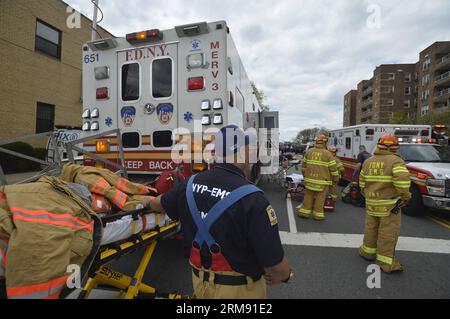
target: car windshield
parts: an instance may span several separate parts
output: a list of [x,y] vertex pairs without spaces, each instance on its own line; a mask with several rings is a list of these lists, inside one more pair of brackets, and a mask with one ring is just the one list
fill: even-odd
[[418,144],[414,145],[400,145],[399,153],[406,162],[450,162],[450,147],[446,146],[431,145],[423,144]]

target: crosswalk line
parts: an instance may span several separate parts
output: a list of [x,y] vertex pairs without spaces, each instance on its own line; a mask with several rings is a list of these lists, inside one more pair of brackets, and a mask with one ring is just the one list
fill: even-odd
[[[338,248],[359,248],[363,241],[363,235],[359,234],[347,234],[325,233],[298,233],[280,232],[280,236],[281,240],[284,245],[321,247]],[[426,238],[406,237],[400,237],[397,246],[396,251],[402,251],[417,252],[443,254],[450,254],[450,240]]]

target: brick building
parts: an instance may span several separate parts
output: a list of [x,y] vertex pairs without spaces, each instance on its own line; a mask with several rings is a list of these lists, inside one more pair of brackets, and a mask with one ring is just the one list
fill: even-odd
[[450,104],[450,41],[445,42],[436,42],[421,52],[418,67],[418,78],[419,82],[418,89],[418,99],[417,112],[418,116],[424,116],[432,112],[437,112],[447,110],[449,110]]
[[[355,125],[369,123],[388,123],[396,114],[400,113],[405,114],[406,118],[414,119],[416,115],[417,82],[417,78],[416,74],[417,64],[388,64],[378,66],[373,73],[373,77],[369,80],[364,80],[357,84],[356,96]],[[345,122],[345,110],[344,112],[344,124]]]
[[[81,126],[82,103],[81,99],[82,63],[82,44],[91,39],[91,20],[81,15],[80,24],[81,28],[69,28],[67,22],[73,12],[67,9],[68,5],[61,0],[0,0],[0,139],[15,137],[52,130],[56,125],[67,126]],[[99,27],[98,32],[103,37],[113,37],[110,33]]]
[[357,95],[357,91],[355,90],[351,90],[345,95],[344,100],[344,127],[346,127],[356,125],[356,111]]

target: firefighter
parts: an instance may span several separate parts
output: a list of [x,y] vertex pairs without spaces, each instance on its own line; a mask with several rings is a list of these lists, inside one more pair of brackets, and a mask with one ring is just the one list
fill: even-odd
[[328,139],[325,135],[320,135],[315,139],[316,144],[314,148],[310,149],[305,156],[302,165],[302,173],[304,177],[306,190],[304,198],[303,204],[297,207],[299,217],[308,219],[313,213],[313,218],[318,221],[322,221],[325,219],[324,206],[327,193],[329,187],[337,184],[339,178],[339,174],[336,167],[336,162],[332,154],[327,150],[326,146]]
[[261,190],[249,183],[244,173],[248,169],[251,138],[235,125],[223,127],[215,138],[215,152],[219,159],[214,169],[200,173],[181,183],[172,190],[144,205],[157,212],[166,212],[170,218],[181,220],[185,237],[192,245],[189,259],[192,270],[192,278],[195,298],[204,299],[266,298],[266,284],[276,284],[289,281],[293,274],[285,257],[278,230],[278,223],[276,213]]
[[[336,167],[339,174],[339,180],[343,177],[345,169],[343,164],[337,156],[336,157],[337,152],[337,148],[333,146],[334,147],[330,147],[329,150],[332,154],[334,157],[335,162],[336,160]],[[337,195],[337,184],[333,184],[330,188],[330,195],[335,204],[337,200],[338,196]]]
[[404,207],[411,198],[410,187],[411,182],[409,172],[402,158],[396,154],[399,147],[398,140],[393,134],[383,136],[379,141],[378,146],[373,157],[366,160],[362,168],[360,175],[360,186],[366,199],[366,211],[365,232],[363,245],[359,248],[359,254],[364,258],[371,261],[376,261],[383,271],[389,273],[402,271],[403,268],[396,258],[395,253],[395,249],[399,234],[401,222],[401,208]]

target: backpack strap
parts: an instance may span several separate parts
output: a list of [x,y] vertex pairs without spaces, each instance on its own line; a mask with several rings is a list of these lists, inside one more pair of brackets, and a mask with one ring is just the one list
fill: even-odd
[[223,199],[217,202],[209,211],[206,218],[202,219],[199,213],[199,211],[194,198],[193,183],[195,176],[192,176],[187,183],[186,194],[189,210],[198,230],[196,235],[194,241],[201,246],[205,241],[209,247],[217,243],[216,242],[209,231],[214,223],[224,214],[226,210],[243,198],[253,193],[260,192],[263,191],[253,185],[245,185],[236,189]]

